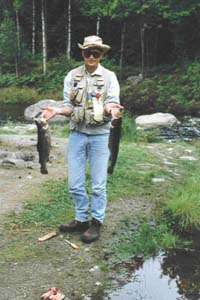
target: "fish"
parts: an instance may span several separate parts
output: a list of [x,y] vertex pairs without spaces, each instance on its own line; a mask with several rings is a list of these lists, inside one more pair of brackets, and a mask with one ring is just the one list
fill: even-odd
[[114,168],[116,164],[118,155],[120,142],[122,127],[122,117],[120,118],[111,120],[111,127],[110,131],[108,147],[109,147],[110,153],[108,168],[107,172],[108,172],[109,175],[112,175],[114,171]]
[[48,174],[47,166],[47,162],[49,162],[49,158],[51,146],[51,138],[49,126],[47,120],[42,116],[42,112],[39,112],[34,119],[35,122],[37,127],[37,150],[39,155],[40,171],[43,174]]

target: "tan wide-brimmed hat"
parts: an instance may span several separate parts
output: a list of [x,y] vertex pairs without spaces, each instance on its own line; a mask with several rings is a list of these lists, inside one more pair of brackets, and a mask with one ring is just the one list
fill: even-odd
[[84,40],[83,44],[78,43],[79,48],[83,50],[90,48],[97,48],[101,49],[105,54],[111,47],[109,45],[103,44],[103,42],[101,38],[97,36],[93,35],[94,36],[89,36],[84,38]]

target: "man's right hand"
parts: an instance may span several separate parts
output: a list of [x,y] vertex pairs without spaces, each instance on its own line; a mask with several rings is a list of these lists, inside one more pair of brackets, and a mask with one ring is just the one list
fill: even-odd
[[47,121],[52,118],[56,115],[60,114],[61,115],[70,116],[73,110],[69,107],[58,108],[56,107],[45,107],[47,108],[43,108],[43,112],[42,115]]
[[54,117],[57,113],[57,109],[53,107],[45,107],[47,108],[43,108],[42,116],[48,121],[50,119]]

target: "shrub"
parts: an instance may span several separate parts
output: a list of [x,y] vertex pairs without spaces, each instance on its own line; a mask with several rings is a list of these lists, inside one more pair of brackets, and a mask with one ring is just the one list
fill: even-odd
[[28,103],[32,103],[38,101],[39,97],[39,96],[38,92],[34,89],[26,88],[22,88],[14,87],[15,86],[1,89],[0,94],[0,103],[4,104],[17,103],[24,102]]
[[179,115],[187,114],[198,115],[200,107],[199,94],[200,96],[200,61],[196,61],[189,64],[184,68],[177,68],[172,74],[161,74],[145,79],[135,86],[129,82],[122,85],[121,94],[122,101],[127,109],[133,114],[142,113],[152,113],[156,111],[169,112]]

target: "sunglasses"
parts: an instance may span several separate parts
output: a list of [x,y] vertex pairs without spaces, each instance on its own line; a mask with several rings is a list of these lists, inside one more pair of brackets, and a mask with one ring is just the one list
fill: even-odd
[[98,57],[99,59],[102,54],[102,52],[94,50],[86,50],[84,51],[83,52],[83,56],[86,58],[90,58],[92,55],[96,60]]

